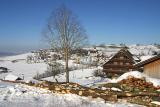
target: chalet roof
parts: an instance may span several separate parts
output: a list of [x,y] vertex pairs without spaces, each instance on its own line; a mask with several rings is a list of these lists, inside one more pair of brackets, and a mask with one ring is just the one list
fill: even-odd
[[127,48],[123,48],[119,51],[122,52],[126,52],[128,55],[133,56],[128,50]]
[[105,63],[104,64],[108,63],[108,62],[114,58],[115,56],[122,52],[123,53],[125,53],[128,57],[129,58],[135,62],[135,59],[134,59],[132,54],[129,52],[127,48],[123,48],[120,50],[113,56]]
[[158,55],[150,58],[139,63],[134,66],[136,67],[141,67],[145,65],[160,59],[160,54],[158,54]]

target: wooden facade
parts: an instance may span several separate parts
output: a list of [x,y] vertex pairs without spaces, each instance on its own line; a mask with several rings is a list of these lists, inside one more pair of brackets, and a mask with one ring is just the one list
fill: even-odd
[[132,54],[125,48],[122,49],[116,54],[107,62],[103,65],[103,72],[105,72],[107,74],[120,74],[120,75],[126,72],[130,71],[134,69],[134,66],[135,62]]
[[138,67],[143,67],[143,72],[147,75],[154,78],[159,78],[160,80],[160,55],[158,55],[142,62],[137,64],[137,65],[134,66]]

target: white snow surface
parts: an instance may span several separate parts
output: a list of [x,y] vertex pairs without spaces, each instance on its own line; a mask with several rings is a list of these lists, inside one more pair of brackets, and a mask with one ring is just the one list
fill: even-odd
[[[4,79],[9,73],[13,73],[12,74],[17,76],[21,78],[23,78],[24,75],[24,80],[31,80],[33,79],[33,75],[34,76],[38,73],[44,73],[45,70],[46,72],[47,66],[45,63],[34,63],[30,64],[26,63],[26,59],[28,55],[32,55],[34,53],[26,53],[24,54],[16,55],[14,56],[0,57],[0,66],[8,68],[11,72],[7,73],[0,74],[0,79]],[[16,62],[11,62],[14,60],[16,60]]]
[[[106,78],[97,77],[93,76],[94,71],[98,69],[96,68],[92,68],[88,69],[82,69],[78,70],[70,71],[69,76],[70,74],[70,82],[74,82],[84,86],[89,86],[93,84],[98,82],[107,81],[108,79],[109,78],[104,79]],[[65,73],[61,73],[63,74],[60,74],[55,77],[59,82],[63,82],[66,81]],[[42,80],[46,80],[55,82],[55,79],[52,77],[47,77],[49,78],[45,78]]]
[[[12,73],[12,74],[17,76],[21,78],[23,78],[24,75],[24,80],[32,80],[34,76],[38,73],[40,74],[45,72],[47,68],[47,64],[43,63],[37,63],[29,64],[25,62],[27,61],[21,60],[17,62],[13,63],[10,61],[6,61],[5,59],[4,61],[0,61],[0,66],[2,66],[8,68],[10,72],[8,73]],[[0,79],[5,79],[3,78],[9,74],[7,73],[2,73],[4,74],[0,74]]]
[[[124,79],[126,79],[129,77],[127,76],[132,76],[136,78],[145,78],[147,82],[149,82],[153,83],[154,86],[160,86],[160,79],[152,78],[143,73],[142,73],[138,71],[131,71],[123,74],[119,77],[117,79],[113,79],[98,77],[93,76],[93,72],[98,68],[94,68],[90,69],[86,69],[80,70],[71,71],[70,74],[70,82],[73,82],[81,84],[79,85],[88,86],[93,86],[95,84],[111,83],[116,83]],[[61,74],[57,76],[56,75],[56,80],[57,78],[59,82],[64,82],[65,80],[65,73]],[[52,81],[56,82],[55,81],[53,77],[47,77],[49,78],[45,78],[42,80]]]
[[151,103],[155,104],[160,106],[160,102],[156,101],[152,101]]
[[40,88],[33,87],[22,84],[16,84],[4,82],[0,82],[0,107],[144,107],[142,106],[128,103],[120,101],[115,103],[116,102],[106,102],[102,99],[98,98],[94,99],[89,97],[83,97],[73,94],[60,94],[52,93],[48,90]]
[[141,61],[141,62],[151,58],[155,56],[153,55],[148,55],[140,57]]
[[[0,62],[0,66],[2,66],[8,68],[11,72],[12,74],[22,78],[22,76],[24,76],[24,80],[31,80],[33,79],[33,75],[34,76],[38,73],[44,73],[45,70],[46,72],[47,66],[45,63],[37,63],[29,64],[25,62],[27,61],[19,61],[15,63],[13,63],[10,61],[2,61],[4,62]],[[0,78],[3,79],[4,79],[5,76],[9,74],[8,73],[4,73],[0,75]]]
[[128,45],[129,49],[130,52],[135,55],[141,55],[139,54],[147,55],[151,55],[154,54],[152,53],[156,51],[156,52],[160,51],[160,48],[159,50],[156,46],[152,45],[138,45],[134,44],[132,45]]

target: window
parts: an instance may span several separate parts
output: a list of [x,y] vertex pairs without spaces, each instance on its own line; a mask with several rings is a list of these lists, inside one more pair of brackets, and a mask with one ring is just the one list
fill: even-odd
[[127,62],[126,65],[130,65],[131,64]]
[[123,65],[123,62],[120,62],[120,65]]
[[123,55],[122,57],[121,55],[120,59],[124,59]]
[[128,57],[126,56],[123,58],[128,59]]
[[115,62],[114,61],[114,65],[117,65],[119,63]]

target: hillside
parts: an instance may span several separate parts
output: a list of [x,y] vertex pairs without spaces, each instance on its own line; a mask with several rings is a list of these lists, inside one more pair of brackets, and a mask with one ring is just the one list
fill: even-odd
[[[71,103],[67,106],[71,106],[76,107],[74,106],[83,107],[90,107],[88,106],[97,107],[111,106],[128,107],[133,105],[125,102],[121,103],[119,102],[115,103],[105,102],[101,99],[102,100],[94,99],[89,99],[85,97],[84,98],[76,95],[71,94],[67,95],[61,95],[57,94],[51,95],[47,92],[47,95],[45,92],[47,91],[39,91],[39,89],[30,88],[30,87],[12,84],[6,85],[7,83],[0,82],[0,94],[4,97],[0,97],[0,101],[2,106],[9,105],[4,100],[10,101],[14,103],[13,104],[17,105],[21,105],[22,103],[21,101],[26,101],[23,106],[27,106],[25,105],[32,100],[35,100],[33,101],[34,103],[30,105],[33,106],[42,106],[44,103],[40,101],[43,101],[48,102],[47,107],[52,105],[51,100],[55,102],[56,102],[57,106],[58,107],[65,105],[67,103]],[[0,71],[0,79],[5,79],[7,75],[11,74],[19,77],[23,79],[25,79],[21,81],[30,82],[28,81],[36,82],[40,82],[34,79],[34,77],[38,76],[43,75],[40,79],[41,80],[45,80],[49,81],[56,82],[55,79],[56,79],[60,82],[65,82],[65,74],[66,73],[62,72],[54,77],[50,75],[43,77],[46,73],[48,66],[48,62],[46,62],[51,60],[49,59],[40,59],[36,56],[38,52],[33,53],[32,51],[32,53],[28,53],[17,55],[12,56],[0,57],[0,67],[4,67],[8,69],[8,70],[9,71],[4,73]],[[101,70],[102,68],[99,64],[98,67],[94,65],[90,65],[90,63],[94,62],[95,58],[94,54],[88,54],[79,58],[77,63],[77,58],[76,54],[71,56],[71,60],[69,60],[70,74],[70,82],[78,83],[79,84],[86,87],[96,88],[104,84],[113,83],[117,83],[124,80],[128,78],[128,76],[132,76],[136,78],[146,78],[146,82],[152,83],[154,85],[151,87],[156,87],[160,86],[160,81],[159,79],[151,78],[137,71],[134,71],[126,73],[115,79],[106,78],[106,77],[95,76],[94,73],[97,70]],[[128,47],[130,52],[134,55],[138,57],[142,60],[143,60],[147,59],[160,52],[160,49],[155,46],[151,45],[129,45]],[[101,47],[97,46],[96,48],[94,47],[84,48],[88,52],[91,50],[98,50],[99,53],[103,53],[107,57],[106,61],[112,57],[117,51],[121,49],[119,45],[108,45]],[[64,62],[61,58],[55,62],[62,64],[60,65],[64,66]],[[50,49],[47,54],[52,55],[58,55],[58,53],[54,52],[50,52]],[[58,103],[56,99],[54,98],[58,98],[61,99],[62,105]],[[110,90],[122,90],[120,89],[115,87],[111,87]],[[27,93],[23,93],[23,90],[27,90]],[[74,103],[75,99],[79,101]],[[34,95],[33,96],[29,93],[34,93]],[[88,103],[83,105],[83,101],[84,102]],[[46,98],[42,98],[42,96],[46,96]],[[100,89],[102,88],[106,89],[105,87],[101,87]],[[11,93],[6,95],[4,93]],[[18,101],[18,99],[23,99],[20,101]],[[32,58],[29,61],[28,58]],[[138,107],[138,105],[134,105],[135,107],[137,106]],[[67,100],[65,99],[71,99],[69,100],[65,101]],[[50,98],[49,103],[48,101]],[[122,100],[125,101],[127,100]],[[38,102],[39,104],[36,103]]]

